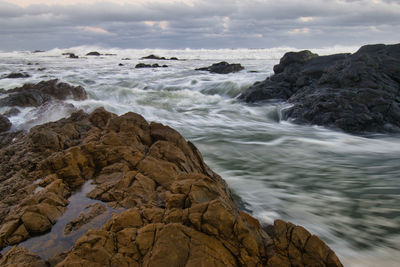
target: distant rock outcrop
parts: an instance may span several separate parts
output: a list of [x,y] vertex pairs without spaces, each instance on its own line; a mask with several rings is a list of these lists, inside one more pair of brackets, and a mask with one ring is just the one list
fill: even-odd
[[151,55],[140,58],[142,59],[146,59],[161,60],[179,60],[178,58],[174,57],[169,58],[156,56],[156,55],[151,54]]
[[[8,251],[0,260],[1,266],[105,266],[283,266],[292,266],[287,261],[303,266],[342,266],[335,254],[321,240],[317,240],[302,228],[280,222],[275,223],[273,241],[263,229],[255,218],[244,212],[239,211],[224,180],[210,169],[204,162],[200,153],[192,143],[187,141],[176,131],[159,123],[148,123],[142,116],[130,112],[119,117],[100,108],[89,114],[80,111],[73,113],[71,117],[32,128],[29,133],[19,133],[0,150],[0,248],[18,243],[32,236],[48,231],[68,207],[68,196],[89,179],[96,185],[87,197],[101,201],[112,207],[125,209],[122,213],[116,214],[99,229],[91,229],[81,236],[72,247],[65,248],[66,252],[49,259],[42,259],[23,248],[15,247]],[[90,218],[100,213],[103,208],[99,207],[75,220],[77,226],[81,221],[90,225]]]
[[197,70],[204,71],[208,71],[212,73],[225,74],[232,73],[240,71],[244,69],[240,64],[230,64],[226,62],[218,62],[220,63],[215,63],[208,67],[201,68],[195,69]]
[[353,54],[338,54],[326,56],[319,56],[308,51],[286,53],[274,68],[275,74],[263,81],[256,83],[238,97],[249,103],[274,99],[284,100],[293,105],[283,111],[283,118],[291,120],[296,123],[321,125],[338,129],[352,133],[400,131],[400,44],[392,45],[382,45],[365,45]]
[[166,65],[162,65],[156,64],[158,63],[152,64],[139,63],[134,67],[137,68],[158,68],[163,67],[161,68],[169,67]]
[[100,56],[101,54],[100,53],[96,51],[93,51],[88,53],[87,52],[86,56]]

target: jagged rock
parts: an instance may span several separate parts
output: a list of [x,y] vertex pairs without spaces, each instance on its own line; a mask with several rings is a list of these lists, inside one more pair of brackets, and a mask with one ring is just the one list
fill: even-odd
[[8,118],[2,115],[0,115],[0,133],[8,131],[11,128],[12,124],[8,119]]
[[2,77],[4,79],[9,78],[7,79],[23,78],[27,78],[31,76],[27,73],[11,73],[7,75]]
[[60,82],[56,79],[52,79],[54,80],[43,81],[36,84],[25,84],[21,87],[16,88],[6,91],[0,92],[0,94],[8,94],[5,98],[0,99],[0,106],[14,106],[25,107],[32,106],[36,107],[42,105],[47,102],[53,100],[66,100],[67,98],[71,98],[75,100],[83,100],[87,98],[86,92],[83,87],[79,86],[72,86],[66,83]]
[[[60,257],[55,257],[50,260],[59,266],[171,266],[265,266],[278,252],[275,244],[262,228],[257,220],[245,212],[239,212],[225,181],[206,165],[196,147],[171,128],[155,122],[149,123],[141,116],[130,112],[121,116],[110,113],[101,108],[89,114],[80,111],[73,113],[71,117],[32,128],[29,134],[22,134],[0,150],[0,224],[0,248],[12,244],[16,244],[32,235],[49,229],[66,209],[68,195],[90,178],[96,186],[87,196],[104,202],[114,208],[123,208],[122,213],[116,214],[98,230],[91,229],[76,241],[73,248]],[[320,260],[318,250],[322,245],[317,242],[306,250],[311,263]]]
[[256,83],[239,96],[239,99],[249,102],[254,102],[275,99],[284,100],[291,104],[290,108],[283,110],[283,119],[289,119],[296,123],[304,124],[308,123],[330,127],[352,133],[377,132],[400,132],[400,44],[394,45],[371,45],[363,46],[355,54],[338,54],[326,56],[318,56],[308,51],[286,53],[278,65],[274,67],[275,74],[263,81]]
[[218,62],[220,63],[215,63],[208,67],[201,68],[195,69],[197,70],[204,71],[208,71],[212,73],[226,74],[240,71],[244,69],[240,64],[230,64],[226,62]]
[[99,216],[104,213],[107,209],[104,205],[97,203],[84,208],[86,209],[90,208],[90,210],[86,213],[82,212],[77,218],[68,223],[67,224],[64,229],[64,234],[67,235],[71,233],[73,231],[75,231],[79,229],[84,225],[90,222],[95,218]]
[[85,55],[87,56],[100,56],[101,54],[99,52],[95,51],[91,52],[90,52]]
[[152,64],[139,63],[134,67],[137,68],[153,68],[168,67],[167,65],[163,65],[161,66],[157,64],[158,63]]
[[15,107],[11,107],[10,109],[6,111],[3,115],[7,117],[10,117],[18,115],[20,112],[20,110],[19,109]]

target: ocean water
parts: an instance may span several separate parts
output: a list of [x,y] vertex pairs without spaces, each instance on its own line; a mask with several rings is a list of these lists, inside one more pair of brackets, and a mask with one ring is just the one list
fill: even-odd
[[[88,99],[84,101],[67,101],[63,103],[53,103],[41,108],[24,108],[19,115],[10,118],[14,130],[30,128],[35,125],[56,120],[69,115],[76,108],[89,112],[100,106],[119,115],[132,111],[141,114],[149,121],[159,121],[176,129],[187,139],[196,144],[208,165],[225,179],[232,190],[243,202],[246,208],[262,222],[272,223],[274,219],[281,218],[304,226],[311,232],[318,235],[334,249],[345,266],[398,266],[400,261],[400,136],[384,135],[355,136],[315,126],[301,126],[280,120],[281,110],[286,107],[284,103],[275,102],[252,105],[241,103],[236,98],[240,93],[256,81],[263,80],[272,73],[272,69],[284,53],[298,49],[287,47],[271,49],[179,50],[136,50],[106,49],[98,47],[76,47],[68,49],[55,49],[42,53],[20,52],[0,52],[0,77],[11,72],[27,71],[32,77],[25,79],[0,79],[0,88],[10,89],[28,82],[36,82],[56,78],[74,85],[82,85],[88,93]],[[222,60],[243,65],[246,69],[238,73],[223,75],[193,70]],[[355,52],[358,47],[329,47],[311,50],[322,55],[343,52]],[[134,69],[137,62],[167,64],[169,68],[147,69]],[[139,58],[151,54],[182,59],[178,61],[140,60]],[[89,51],[116,54],[111,56],[84,57]],[[66,52],[76,53],[80,59],[71,59],[61,55]],[[8,109],[0,106],[0,114]]]

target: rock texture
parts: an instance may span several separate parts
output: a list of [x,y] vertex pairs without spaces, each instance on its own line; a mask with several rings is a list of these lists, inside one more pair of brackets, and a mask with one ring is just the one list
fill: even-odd
[[6,106],[31,107],[29,106],[37,107],[42,105],[52,100],[65,100],[69,98],[76,100],[83,100],[87,98],[87,94],[83,87],[79,86],[72,86],[66,83],[60,82],[56,79],[52,79],[54,80],[43,81],[36,84],[25,84],[21,87],[20,87],[5,91],[6,90],[0,91],[0,96],[5,95],[7,96],[0,99],[0,106]]
[[327,56],[319,56],[308,51],[286,53],[274,68],[275,74],[261,82],[257,82],[238,97],[247,102],[254,102],[275,99],[285,100],[293,106],[283,111],[283,117],[302,124],[307,123],[326,126],[352,133],[375,132],[400,131],[400,44],[394,45],[371,45],[363,46],[355,54],[338,54]]
[[[68,195],[90,178],[96,186],[87,196],[107,203],[111,207],[126,209],[121,214],[115,214],[100,230],[93,229],[81,236],[71,249],[64,254],[48,260],[46,264],[60,266],[279,266],[275,257],[285,256],[285,250],[276,245],[262,228],[257,220],[244,212],[239,212],[224,180],[206,166],[200,153],[192,143],[187,141],[177,132],[169,127],[155,122],[149,123],[140,115],[133,113],[117,116],[102,109],[97,109],[92,113],[76,112],[69,118],[35,127],[27,134],[21,133],[0,150],[0,216],[0,247],[18,243],[29,237],[49,230],[66,208]],[[41,260],[27,251],[16,246],[3,256],[4,265],[22,262],[25,257],[28,261]],[[321,241],[311,248],[317,251],[302,254],[321,264],[316,266],[342,266],[338,260],[334,264],[326,265],[328,257],[318,251],[334,255]],[[279,222],[275,237],[279,237],[282,231]]]
[[201,68],[195,69],[197,70],[204,71],[208,71],[212,73],[225,74],[232,73],[240,71],[244,69],[240,64],[230,64],[226,62],[218,62],[220,63],[215,63],[208,67]]
[[106,208],[103,204],[96,203],[85,208],[86,209],[90,208],[88,212],[86,213],[82,212],[78,217],[67,224],[64,229],[64,234],[67,235],[71,233],[73,231],[75,231],[79,229],[84,225],[89,223],[95,218],[99,216],[104,213],[107,209]]

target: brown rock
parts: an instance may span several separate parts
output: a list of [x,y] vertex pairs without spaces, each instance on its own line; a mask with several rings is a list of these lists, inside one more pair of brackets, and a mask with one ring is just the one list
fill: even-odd
[[42,233],[48,231],[51,227],[51,222],[44,216],[38,213],[29,211],[25,213],[24,213],[21,218],[23,223],[28,231],[32,234],[37,234]]
[[98,203],[85,207],[91,209],[86,213],[80,213],[79,217],[75,219],[68,223],[67,224],[64,229],[64,235],[68,235],[69,234],[73,231],[75,231],[82,227],[84,225],[90,222],[95,218],[100,215],[104,213],[107,209],[104,205]]
[[12,125],[10,121],[9,122],[8,118],[0,114],[0,133],[8,131],[10,129]]
[[26,248],[16,246],[12,248],[1,258],[0,259],[0,266],[9,267],[29,267],[33,266],[38,267],[47,267],[47,266],[46,262],[39,257],[39,256],[28,251]]

